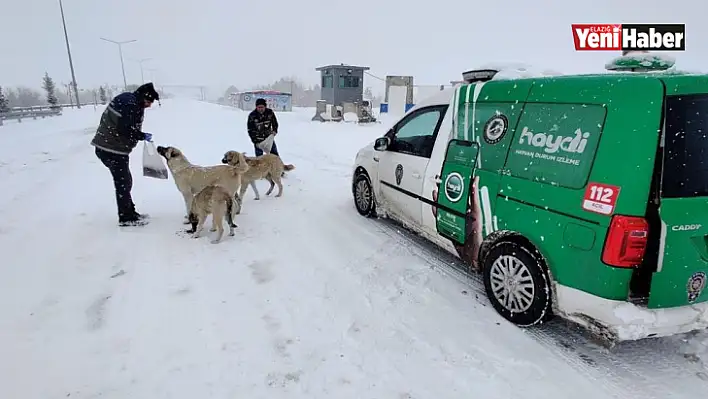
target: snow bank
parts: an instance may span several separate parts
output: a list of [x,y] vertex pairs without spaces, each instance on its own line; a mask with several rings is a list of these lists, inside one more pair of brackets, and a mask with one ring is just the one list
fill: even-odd
[[[556,284],[557,299],[559,308],[572,319],[583,325],[587,325],[587,317],[592,319],[604,325],[617,336],[618,340],[637,340],[653,336],[661,337],[708,328],[708,304],[695,304],[694,306],[662,309],[649,309],[637,306],[631,303],[600,298],[570,287]],[[585,315],[578,318],[577,315]]]
[[358,117],[356,113],[354,112],[348,112],[343,114],[343,118],[345,122],[356,122],[358,121]]

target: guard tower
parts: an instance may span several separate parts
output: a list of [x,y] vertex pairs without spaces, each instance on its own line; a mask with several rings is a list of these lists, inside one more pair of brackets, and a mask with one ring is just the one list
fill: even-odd
[[368,67],[364,67],[341,64],[339,65],[330,65],[317,68],[315,69],[321,73],[321,92],[320,99],[331,105],[340,106],[344,103],[354,103],[361,102],[363,98],[363,80],[364,72],[371,69]]
[[342,113],[351,112],[357,112],[363,102],[363,93],[364,89],[363,84],[364,72],[371,69],[367,67],[340,64],[338,65],[329,65],[316,68],[321,74],[321,88],[320,101],[317,102],[317,108],[316,115],[311,119],[320,121],[331,120],[342,120]]

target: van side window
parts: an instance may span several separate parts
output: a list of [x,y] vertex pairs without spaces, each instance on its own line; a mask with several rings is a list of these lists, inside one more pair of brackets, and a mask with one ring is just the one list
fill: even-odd
[[426,158],[430,158],[435,142],[440,123],[447,107],[448,106],[436,106],[418,110],[411,114],[394,127],[394,133],[390,147],[387,150]]
[[588,104],[559,104],[527,103],[519,120],[506,162],[505,169],[513,176],[529,180],[576,189],[584,187],[590,173],[606,116],[606,110],[602,105]]

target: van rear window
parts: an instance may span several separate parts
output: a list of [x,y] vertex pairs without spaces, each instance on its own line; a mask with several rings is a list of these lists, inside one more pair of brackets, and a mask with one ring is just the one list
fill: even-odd
[[707,94],[689,95],[667,96],[666,101],[663,143],[664,147],[664,163],[662,181],[662,197],[669,198],[701,197],[708,196],[708,93]]

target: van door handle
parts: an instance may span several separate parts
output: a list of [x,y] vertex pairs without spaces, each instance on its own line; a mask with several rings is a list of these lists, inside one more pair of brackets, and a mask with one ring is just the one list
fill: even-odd
[[422,177],[421,174],[417,173],[413,172],[415,173],[412,173],[412,177],[418,179],[420,179]]
[[379,162],[379,158],[377,157],[373,157],[373,159],[375,162]]

